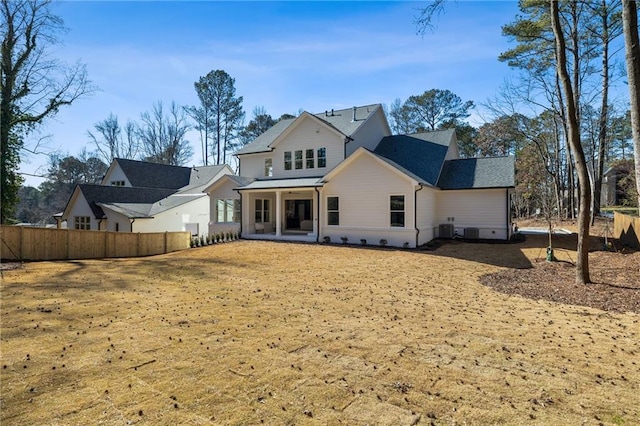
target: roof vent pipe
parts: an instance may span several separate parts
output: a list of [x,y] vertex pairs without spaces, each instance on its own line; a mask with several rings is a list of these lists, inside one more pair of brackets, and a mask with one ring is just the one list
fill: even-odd
[[357,120],[356,115],[356,111],[357,107],[355,105],[353,108],[353,117],[352,122],[358,121]]
[[331,116],[332,116],[336,115],[334,113],[334,109],[332,109],[331,112]]

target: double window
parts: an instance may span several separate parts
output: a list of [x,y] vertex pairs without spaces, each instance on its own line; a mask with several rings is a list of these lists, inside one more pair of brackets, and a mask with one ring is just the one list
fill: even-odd
[[78,230],[90,230],[91,228],[90,221],[90,217],[86,216],[75,216],[74,219],[74,228]]
[[390,227],[405,227],[405,199],[404,195],[390,195]]
[[240,201],[237,199],[216,199],[217,223],[238,223],[240,216]]
[[340,224],[339,215],[339,197],[335,196],[330,196],[332,197],[327,197],[327,224],[330,225],[337,226]]
[[111,186],[125,186],[125,181],[123,180],[114,180],[116,181],[111,181]]
[[270,199],[255,199],[255,223],[266,223],[270,222]]

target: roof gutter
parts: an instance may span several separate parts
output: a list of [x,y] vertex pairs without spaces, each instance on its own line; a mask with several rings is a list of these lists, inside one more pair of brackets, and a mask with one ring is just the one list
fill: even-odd
[[416,234],[416,245],[415,243],[416,248],[418,247],[420,230],[419,230],[417,222],[417,193],[423,189],[424,185],[423,184],[419,184],[419,188],[414,190],[414,223]]

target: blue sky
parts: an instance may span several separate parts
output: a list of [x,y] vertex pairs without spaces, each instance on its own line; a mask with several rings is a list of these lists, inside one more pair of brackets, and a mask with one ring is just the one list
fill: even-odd
[[[119,2],[56,2],[54,12],[62,17],[68,30],[63,44],[54,54],[70,64],[79,60],[87,65],[89,77],[100,90],[60,112],[41,132],[48,137],[42,150],[76,155],[83,147],[93,151],[86,134],[95,123],[114,113],[123,125],[128,119],[137,120],[142,112],[151,110],[153,103],[160,100],[167,106],[173,101],[180,105],[196,105],[198,100],[192,83],[212,70],[223,69],[235,79],[237,94],[244,97],[243,105],[249,121],[253,107],[262,106],[274,119],[285,113],[295,114],[302,109],[313,113],[374,103],[390,104],[397,98],[403,99],[433,88],[450,90],[465,100],[473,100],[477,105],[493,96],[512,70],[497,60],[498,55],[512,46],[501,34],[501,26],[513,20],[518,12],[516,1],[449,1],[434,30],[422,36],[416,34],[415,19],[424,2],[257,2],[177,2],[159,1]],[[31,155],[24,158],[21,171],[32,174],[46,173],[46,155]],[[201,164],[197,134],[191,133],[189,139],[194,149],[193,164]],[[44,180],[25,175],[27,185],[37,185]],[[479,125],[480,107],[472,119]]]

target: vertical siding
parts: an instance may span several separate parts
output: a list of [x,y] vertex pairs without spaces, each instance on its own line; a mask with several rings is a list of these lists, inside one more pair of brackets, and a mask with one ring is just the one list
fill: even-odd
[[[415,247],[414,208],[414,188],[409,179],[393,171],[368,154],[362,154],[325,185],[322,191],[321,213],[322,221],[321,237],[328,236],[335,242],[339,242],[342,236],[348,237],[350,242],[358,244],[361,238],[366,239],[368,244],[378,245],[380,239],[386,239],[391,246],[403,246],[405,242],[411,247]],[[405,228],[390,227],[390,195],[405,195]],[[326,198],[332,196],[339,196],[340,226],[327,226]]]
[[435,226],[446,223],[453,223],[456,232],[460,235],[464,235],[464,227],[479,228],[479,237],[485,239],[507,239],[509,231],[508,226],[507,212],[508,204],[507,189],[479,189],[477,190],[463,190],[439,191],[437,198],[438,207]]
[[351,155],[358,147],[364,147],[373,151],[379,143],[383,137],[391,135],[384,114],[383,108],[379,108],[351,137],[354,139],[347,143],[347,156]]

